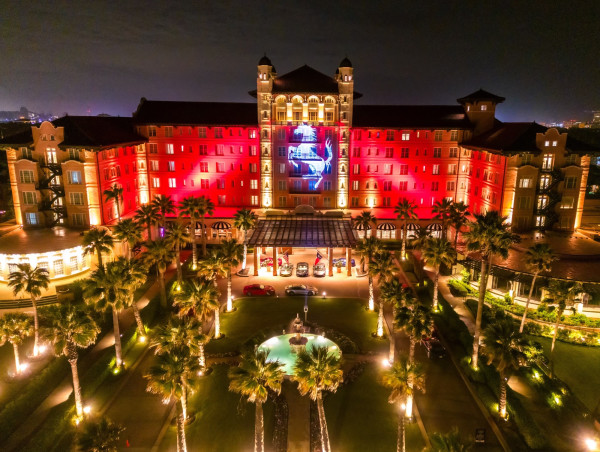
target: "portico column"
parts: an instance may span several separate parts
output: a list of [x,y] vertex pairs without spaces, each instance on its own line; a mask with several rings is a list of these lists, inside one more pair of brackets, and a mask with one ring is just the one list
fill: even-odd
[[254,276],[258,276],[259,274],[259,258],[260,248],[259,246],[255,246],[254,249]]
[[275,246],[273,246],[273,276],[277,276],[277,247]]
[[346,250],[346,258],[347,276],[351,276],[352,274],[352,267],[351,263],[352,249],[351,247],[347,247]]
[[329,272],[329,276],[332,277],[333,275],[333,248],[328,248],[328,260]]

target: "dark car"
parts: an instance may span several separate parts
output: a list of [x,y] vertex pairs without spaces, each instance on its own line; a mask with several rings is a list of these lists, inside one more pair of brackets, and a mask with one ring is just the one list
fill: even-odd
[[[332,260],[332,262],[333,266],[340,265],[343,267],[347,266],[346,265],[346,258],[344,257],[340,258],[337,258]],[[356,266],[355,260],[353,257],[351,260],[351,266],[354,267]],[[340,264],[337,263],[339,262]]]
[[301,277],[305,277],[309,276],[309,267],[308,263],[304,262],[298,262],[296,266],[296,276]]
[[443,358],[447,355],[444,347],[438,339],[431,337],[433,338],[422,339],[422,343],[426,350],[429,358]]
[[286,295],[291,295],[289,296],[298,295],[305,295],[312,296],[318,293],[317,288],[313,286],[309,286],[301,284],[297,284],[295,285],[289,285],[285,287],[285,291]]
[[275,290],[273,286],[269,285],[255,284],[251,284],[253,285],[248,285],[244,287],[243,292],[245,296],[271,296],[275,294]]

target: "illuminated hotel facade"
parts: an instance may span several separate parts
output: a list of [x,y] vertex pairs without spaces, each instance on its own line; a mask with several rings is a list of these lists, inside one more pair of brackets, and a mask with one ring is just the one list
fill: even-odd
[[[515,230],[549,229],[574,230],[580,225],[592,149],[568,136],[534,123],[502,123],[495,118],[495,108],[505,99],[481,90],[459,99],[456,105],[420,106],[364,105],[355,103],[362,95],[354,91],[354,71],[349,59],[342,60],[333,78],[306,66],[280,76],[266,56],[258,63],[256,89],[249,93],[257,99],[252,103],[176,102],[142,100],[132,118],[68,116],[33,127],[26,133],[1,140],[0,145],[7,153],[17,222],[26,228],[61,226],[80,228],[117,223],[115,202],[106,200],[101,193],[115,184],[123,187],[122,217],[132,216],[137,208],[159,195],[170,195],[176,203],[190,195],[209,197],[216,204],[215,215],[206,223],[226,225],[239,208],[250,208],[262,215],[275,212],[286,214],[306,204],[321,212],[336,211],[348,216],[371,209],[377,218],[378,235],[387,238],[401,238],[393,207],[404,197],[416,203],[421,226],[435,226],[431,212],[432,204],[445,198],[466,203],[473,214],[496,209],[509,218]],[[214,240],[232,232],[225,226],[208,234]]]

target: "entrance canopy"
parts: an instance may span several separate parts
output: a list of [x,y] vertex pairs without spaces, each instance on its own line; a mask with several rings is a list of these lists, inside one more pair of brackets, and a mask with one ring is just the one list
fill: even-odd
[[305,216],[282,216],[260,220],[247,240],[247,244],[251,246],[304,247],[325,247],[329,248],[354,247],[357,240],[350,219]]

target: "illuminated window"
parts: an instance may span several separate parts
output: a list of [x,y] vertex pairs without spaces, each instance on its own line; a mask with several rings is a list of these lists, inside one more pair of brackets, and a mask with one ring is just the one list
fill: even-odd
[[258,205],[258,196],[256,195],[252,195],[250,198],[250,204],[255,206]]
[[392,174],[393,170],[393,165],[391,164],[384,164],[384,174],[388,175]]
[[29,170],[21,170],[20,173],[20,182],[23,183],[34,183],[34,175],[33,171]]
[[543,227],[545,224],[545,216],[539,215],[535,217],[536,225],[536,227]]
[[530,178],[520,178],[519,181],[519,188],[532,188],[533,186],[533,180]]
[[73,192],[71,193],[70,194],[70,204],[73,205],[82,205],[84,204],[84,200],[83,193],[79,192]]
[[151,171],[159,171],[159,161],[155,160],[151,160],[150,163],[150,167]]
[[570,196],[563,196],[560,208],[563,209],[572,209],[574,206],[574,197]]
[[558,141],[552,141],[552,146],[555,147],[556,147],[558,143],[556,142]]
[[359,164],[355,164],[354,166],[353,164],[353,174],[357,175],[360,174],[360,166]]
[[169,178],[168,181],[168,186],[171,188],[176,188],[176,179],[174,178]]
[[174,154],[174,148],[173,144],[166,144],[166,154]]
[[168,171],[170,172],[174,172],[175,170],[175,162],[173,161],[169,161],[168,164]]
[[252,129],[248,130],[248,138],[251,139],[255,139],[256,137],[256,131],[255,129]]
[[577,188],[577,177],[569,176],[571,177],[566,177],[565,180],[564,188],[567,189],[572,189]]
[[215,127],[213,130],[215,139],[216,138],[223,138],[223,128],[219,127]]
[[487,109],[487,105],[481,105],[481,111],[486,111]]
[[404,132],[403,134],[402,132],[401,139],[404,141],[406,141],[410,140],[410,133]]
[[160,188],[160,179],[156,177],[152,177],[152,187],[155,188]]
[[456,175],[457,173],[457,165],[455,164],[449,164],[448,167],[448,174],[451,175]]
[[552,170],[553,166],[553,154],[545,154],[543,155],[542,168],[544,170]]
[[[38,218],[36,213],[29,212],[25,212],[25,220],[26,224],[31,225],[37,225],[38,223]],[[16,264],[14,264],[14,265],[14,269],[12,271],[10,267],[13,265],[13,264],[9,264],[9,272],[17,271]],[[40,267],[39,263],[38,262],[38,267]]]
[[156,127],[154,126],[148,126],[148,136],[151,137],[155,137],[156,135]]
[[253,189],[258,189],[258,180],[254,179],[253,178],[250,182],[250,188]]
[[333,121],[333,112],[331,111],[327,111],[325,114],[325,120],[329,122]]
[[[439,169],[440,165],[439,164],[436,164],[432,165],[432,174],[435,175],[439,175]],[[426,170],[426,168],[424,165],[423,167],[423,172],[427,171]]]
[[359,181],[355,181],[357,180],[353,181],[352,182],[352,189],[356,191],[357,190],[359,190]]

